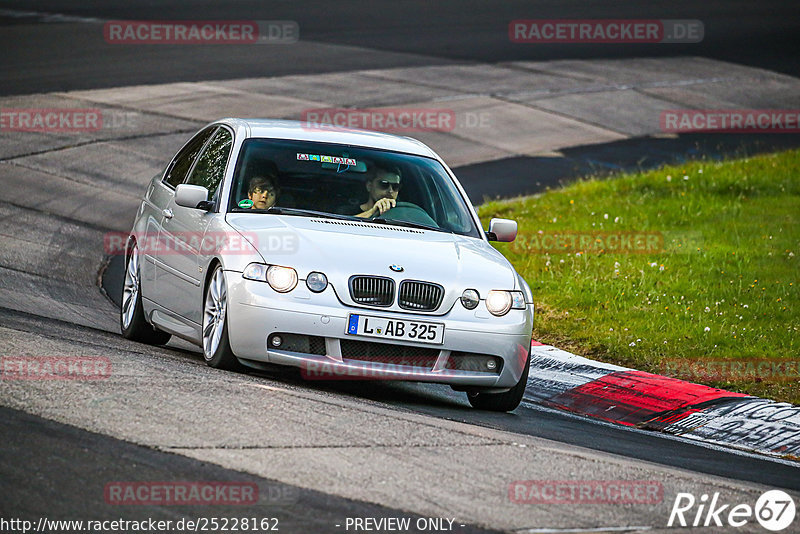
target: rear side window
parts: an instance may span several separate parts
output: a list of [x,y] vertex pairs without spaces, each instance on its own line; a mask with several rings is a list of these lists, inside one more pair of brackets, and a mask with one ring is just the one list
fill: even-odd
[[198,160],[187,183],[205,187],[209,192],[209,197],[212,197],[216,191],[224,176],[225,170],[232,146],[232,135],[226,128],[219,128]]
[[163,182],[174,188],[179,184],[183,183],[194,161],[210,136],[215,131],[216,127],[211,127],[197,134],[176,156],[163,180]]

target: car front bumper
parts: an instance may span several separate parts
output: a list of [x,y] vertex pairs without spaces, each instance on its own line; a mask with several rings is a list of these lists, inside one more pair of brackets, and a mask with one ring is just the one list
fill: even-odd
[[[519,380],[529,353],[534,310],[532,303],[524,310],[512,310],[503,317],[491,316],[482,301],[475,310],[467,310],[458,303],[445,315],[401,313],[372,308],[345,306],[339,300],[331,286],[319,294],[310,292],[301,281],[295,289],[286,294],[276,293],[267,283],[243,279],[240,272],[226,271],[228,294],[228,330],[231,347],[237,357],[243,360],[301,367],[304,377],[312,379],[385,379],[443,383],[455,386],[506,389],[515,385]],[[415,321],[443,323],[445,328],[444,342],[439,345],[351,335],[345,334],[350,313]],[[393,349],[401,347],[416,347],[432,353],[431,365],[403,365],[343,357],[342,342],[347,340],[363,341]],[[324,354],[281,350],[268,345],[268,338],[275,333],[324,338]],[[447,363],[453,353],[500,357],[503,363],[497,372],[455,369]]]

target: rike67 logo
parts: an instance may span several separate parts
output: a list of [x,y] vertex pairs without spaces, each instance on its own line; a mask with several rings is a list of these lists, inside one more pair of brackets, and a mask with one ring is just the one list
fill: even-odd
[[689,493],[678,493],[672,508],[667,526],[697,527],[726,526],[737,528],[743,527],[755,519],[763,528],[773,532],[781,531],[793,524],[796,512],[795,503],[791,496],[780,490],[770,490],[761,495],[757,500],[754,507],[748,504],[721,504],[719,500],[720,494],[715,492],[710,501],[707,494],[702,494],[699,500]]

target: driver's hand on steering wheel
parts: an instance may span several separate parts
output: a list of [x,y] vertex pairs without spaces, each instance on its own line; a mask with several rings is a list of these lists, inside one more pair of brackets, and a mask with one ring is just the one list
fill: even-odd
[[382,215],[382,214],[396,206],[396,200],[391,198],[383,198],[376,201],[372,209],[372,213],[370,216]]

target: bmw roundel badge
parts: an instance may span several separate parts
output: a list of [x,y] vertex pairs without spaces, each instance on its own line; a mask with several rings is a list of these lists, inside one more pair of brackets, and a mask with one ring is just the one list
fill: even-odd
[[395,272],[403,272],[404,270],[405,269],[401,266],[396,264],[392,264],[391,266],[390,264],[390,269]]

